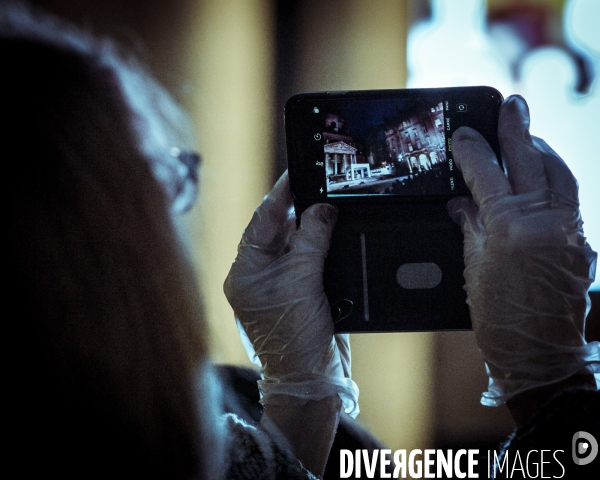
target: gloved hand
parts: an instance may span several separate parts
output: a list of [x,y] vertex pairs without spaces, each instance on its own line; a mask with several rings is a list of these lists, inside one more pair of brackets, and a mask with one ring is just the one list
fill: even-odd
[[585,241],[579,209],[577,183],[567,166],[543,140],[532,137],[529,132],[529,113],[527,105],[520,96],[511,96],[503,103],[500,113],[498,133],[506,173],[499,167],[495,154],[481,135],[467,127],[458,128],[451,139],[455,162],[462,172],[474,198],[459,197],[448,203],[449,214],[462,226],[464,237],[464,251],[466,288],[471,317],[478,345],[485,359],[489,378],[488,391],[483,393],[481,401],[484,405],[499,405],[522,391],[562,381],[578,373],[600,373],[600,345],[597,341],[587,344],[584,338],[585,319],[590,307],[587,291],[594,278],[597,255]]
[[293,212],[288,176],[286,171],[256,211],[239,244],[237,257],[225,282],[224,290],[244,334],[250,339],[251,347],[246,341],[246,348],[252,360],[257,356],[262,366],[263,379],[259,383],[262,403],[266,405],[300,405],[309,400],[319,400],[339,393],[346,412],[354,416],[358,414],[358,388],[351,379],[349,335],[335,335],[330,308],[323,286],[323,269],[337,215],[335,208],[325,204],[313,205],[302,214],[300,227],[296,230],[296,218]]

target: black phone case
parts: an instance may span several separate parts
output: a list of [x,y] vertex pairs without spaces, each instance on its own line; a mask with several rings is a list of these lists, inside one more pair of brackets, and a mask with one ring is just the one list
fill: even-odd
[[[290,179],[298,218],[307,207],[320,201],[335,204],[340,211],[324,270],[324,287],[332,308],[332,314],[336,333],[410,331],[463,330],[470,329],[471,325],[464,287],[463,238],[460,227],[451,220],[446,209],[446,204],[451,195],[413,196],[402,197],[338,198],[308,198],[299,194],[305,174],[297,163],[306,161],[304,150],[297,148],[298,132],[286,109],[286,122]],[[494,111],[485,113],[485,122],[477,122],[469,125],[481,132],[498,155],[499,149],[496,136],[498,110],[502,97],[498,92],[488,87],[467,87],[468,93],[464,95],[473,105],[473,94],[494,95]],[[354,95],[372,98],[395,94],[389,91],[306,94],[294,97],[288,102],[338,98],[350,98]],[[420,96],[432,92],[439,97],[441,89],[411,91]],[[448,95],[453,98],[460,97],[459,89],[451,88]],[[455,121],[454,129],[466,122]]]

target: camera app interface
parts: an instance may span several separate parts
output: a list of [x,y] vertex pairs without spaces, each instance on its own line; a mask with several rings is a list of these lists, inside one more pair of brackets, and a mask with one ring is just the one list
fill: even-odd
[[451,104],[445,100],[408,99],[375,99],[365,100],[356,99],[327,102],[316,108],[324,122],[322,134],[323,150],[323,166],[328,197],[352,195],[403,195],[448,194],[466,189],[461,176],[454,166],[448,141],[450,137],[450,108],[458,112],[459,106],[466,110],[467,104]]

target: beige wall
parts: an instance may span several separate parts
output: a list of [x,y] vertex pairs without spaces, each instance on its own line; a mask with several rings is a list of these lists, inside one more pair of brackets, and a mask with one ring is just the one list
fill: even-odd
[[222,285],[236,254],[236,249],[242,233],[252,214],[272,185],[271,180],[274,117],[273,96],[274,55],[272,11],[269,2],[254,1],[248,2],[212,0],[191,3],[187,18],[189,34],[185,50],[185,59],[187,73],[194,95],[188,107],[197,127],[202,157],[199,207],[190,213],[189,224],[194,246],[194,257],[200,272],[200,284],[211,329],[212,354],[216,362],[248,364],[247,357],[240,343],[232,311],[223,293]]

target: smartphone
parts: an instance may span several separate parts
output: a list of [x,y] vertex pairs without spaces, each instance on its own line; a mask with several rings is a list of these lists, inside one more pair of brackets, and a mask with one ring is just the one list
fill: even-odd
[[286,102],[285,119],[289,176],[297,218],[312,204],[323,202],[335,204],[340,212],[324,270],[324,287],[331,305],[336,332],[366,332],[463,330],[471,328],[464,286],[463,240],[460,228],[447,215],[446,202],[455,195],[471,195],[453,159],[451,140],[452,132],[464,124],[480,131],[500,159],[497,132],[499,110],[503,97],[495,88],[479,87],[303,93],[294,96]]

